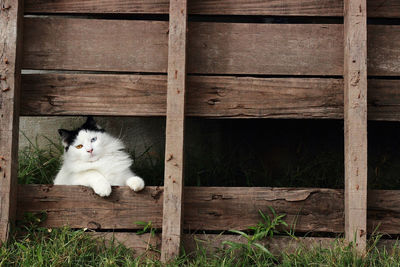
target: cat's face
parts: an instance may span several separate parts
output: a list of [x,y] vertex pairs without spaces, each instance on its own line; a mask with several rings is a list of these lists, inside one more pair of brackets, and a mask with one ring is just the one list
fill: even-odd
[[88,117],[88,120],[81,127],[77,129],[72,131],[61,129],[58,130],[62,138],[65,150],[65,154],[68,154],[68,157],[78,160],[83,161],[96,161],[102,156],[103,152],[105,135],[104,130],[99,127],[93,119],[92,117]]
[[76,139],[70,146],[67,152],[71,156],[82,161],[97,161],[102,154],[102,149],[105,145],[102,145],[103,137],[104,133],[96,131],[84,130],[80,130],[77,135]]

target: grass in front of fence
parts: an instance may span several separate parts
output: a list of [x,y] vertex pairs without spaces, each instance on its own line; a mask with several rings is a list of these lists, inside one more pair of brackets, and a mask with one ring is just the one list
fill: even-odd
[[[311,248],[301,245],[292,252],[282,250],[273,254],[267,248],[268,240],[277,234],[277,226],[284,224],[283,215],[275,215],[271,218],[261,214],[263,218],[261,222],[249,230],[251,232],[231,231],[244,237],[245,242],[223,242],[220,247],[211,253],[205,248],[204,243],[200,243],[197,250],[188,254],[183,251],[182,256],[169,263],[167,266],[286,266],[400,266],[400,249],[397,245],[389,251],[385,249],[378,249],[377,244],[381,236],[372,237],[366,255],[359,254],[352,245],[348,245],[341,239],[337,239],[328,247],[315,246]],[[28,216],[20,226],[8,243],[0,247],[0,266],[134,266],[163,266],[157,259],[146,257],[145,255],[135,256],[135,252],[114,240],[107,240],[89,235],[83,230],[75,230],[67,228],[52,229],[42,228],[37,225],[44,217]],[[293,239],[295,237],[288,233]]]

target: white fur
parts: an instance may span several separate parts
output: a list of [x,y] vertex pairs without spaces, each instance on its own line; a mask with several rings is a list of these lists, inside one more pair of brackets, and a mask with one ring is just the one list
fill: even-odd
[[[139,191],[143,189],[145,185],[143,179],[134,174],[130,169],[132,160],[127,153],[123,151],[124,147],[121,141],[104,132],[81,130],[77,136],[74,142],[64,154],[63,159],[63,164],[54,181],[54,185],[81,185],[91,187],[99,195],[103,197],[111,195],[111,185],[120,186],[128,186],[135,191]],[[84,146],[80,149],[76,148],[79,144]],[[90,142],[93,138],[97,138],[94,142]],[[89,152],[93,149],[92,153]]]

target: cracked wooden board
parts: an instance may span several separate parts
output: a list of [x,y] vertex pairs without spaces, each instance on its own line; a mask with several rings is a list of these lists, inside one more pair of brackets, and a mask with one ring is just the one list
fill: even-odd
[[[344,207],[343,190],[314,188],[223,187],[185,187],[185,208],[184,230],[227,230],[232,229],[243,230],[258,223],[261,219],[257,211],[269,212],[269,206],[274,208],[277,213],[286,214],[285,221],[290,224],[296,221],[296,232],[307,232],[311,231],[344,233]],[[126,187],[114,187],[112,194],[109,198],[102,198],[94,194],[90,188],[74,186],[28,185],[19,185],[18,204],[18,218],[22,218],[24,212],[48,212],[48,219],[41,225],[47,227],[59,227],[65,225],[75,228],[89,228],[114,229],[141,229],[141,226],[136,225],[134,221],[152,221],[154,228],[161,228],[163,195],[163,188],[148,186],[143,192],[135,193]],[[368,229],[373,232],[379,224],[379,232],[390,234],[399,234],[400,214],[400,191],[392,190],[373,190],[368,192]]]
[[[185,187],[185,211],[184,228],[192,230],[215,230],[244,229],[257,223],[261,218],[258,213],[259,209],[267,213],[271,205],[277,212],[287,214],[286,221],[290,223],[297,221],[296,227],[297,231],[305,232],[309,231],[338,232],[343,232],[343,195],[341,190],[321,189],[260,188],[192,187]],[[48,219],[42,225],[46,227],[59,227],[65,225],[75,228],[126,229],[140,229],[141,226],[136,225],[134,221],[152,221],[154,228],[161,228],[163,196],[163,188],[147,187],[143,192],[135,193],[125,187],[119,188],[114,188],[110,198],[102,198],[94,194],[92,190],[88,188],[76,186],[20,185],[18,203],[18,217],[22,218],[24,212],[34,212],[47,211]]]

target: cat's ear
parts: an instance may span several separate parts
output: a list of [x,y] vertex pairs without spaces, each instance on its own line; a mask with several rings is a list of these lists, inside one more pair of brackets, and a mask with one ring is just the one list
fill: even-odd
[[84,129],[94,130],[104,132],[104,128],[103,130],[96,122],[92,116],[88,116],[86,121],[82,126],[81,128]]
[[58,129],[58,132],[62,139],[62,141],[65,147],[66,146],[68,145],[68,140],[71,136],[72,135],[72,131],[70,131],[63,129]]
[[58,132],[59,134],[62,138],[64,140],[68,139],[69,136],[70,138],[71,133],[72,132],[64,129],[58,129]]
[[96,127],[97,127],[96,121],[94,120],[93,116],[88,116],[86,121],[85,124],[89,126]]

